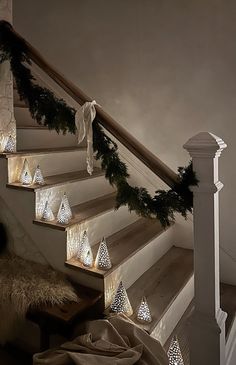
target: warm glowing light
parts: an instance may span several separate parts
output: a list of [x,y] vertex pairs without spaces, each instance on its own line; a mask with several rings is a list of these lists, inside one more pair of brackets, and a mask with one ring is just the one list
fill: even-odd
[[184,365],[184,363],[180,348],[177,336],[174,336],[171,341],[169,349],[167,353],[169,360],[169,365]]
[[105,238],[103,238],[100,243],[96,258],[95,263],[95,267],[102,270],[109,270],[112,266],[108,250]]
[[90,248],[85,255],[83,261],[83,265],[87,267],[92,267],[93,265],[93,256],[91,248]]
[[122,281],[120,282],[113,301],[110,307],[111,311],[117,313],[123,313],[127,315],[127,316],[131,316],[133,313],[133,312],[127,293],[125,288],[123,285]]
[[48,200],[47,200],[45,204],[45,205],[41,219],[47,221],[53,221],[55,218],[53,213],[50,207]]
[[32,183],[32,177],[30,172],[29,165],[27,159],[25,159],[23,165],[20,178],[20,183],[21,181],[22,185],[31,185]]
[[62,224],[68,224],[70,220],[72,217],[72,213],[68,199],[66,193],[64,193],[62,198],[60,206],[57,217],[58,222]]
[[143,297],[137,313],[137,319],[141,322],[146,322],[150,323],[152,321],[152,317],[151,316],[149,307],[147,301],[145,297]]
[[68,224],[69,222],[69,218],[67,214],[67,211],[65,207],[64,203],[62,203],[59,210],[57,217],[57,221],[62,224]]
[[16,147],[15,145],[15,141],[12,137],[11,134],[7,140],[4,150],[4,152],[6,152],[7,154],[7,152],[11,153],[15,152]]
[[79,247],[77,255],[77,259],[79,259],[82,263],[85,255],[86,255],[90,248],[90,246],[87,233],[85,230],[82,235],[82,237],[79,244]]
[[37,165],[34,176],[33,181],[34,184],[44,185],[45,184],[43,176],[39,165]]

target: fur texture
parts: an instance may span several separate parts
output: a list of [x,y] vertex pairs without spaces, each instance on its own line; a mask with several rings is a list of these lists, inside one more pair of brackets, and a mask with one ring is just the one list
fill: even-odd
[[60,304],[66,301],[79,301],[76,294],[70,283],[66,280],[64,275],[55,271],[50,268],[43,265],[30,262],[23,259],[15,255],[9,254],[2,254],[0,257],[0,308],[0,343],[4,343],[12,337],[16,323],[24,318],[29,308],[39,306],[43,304]]

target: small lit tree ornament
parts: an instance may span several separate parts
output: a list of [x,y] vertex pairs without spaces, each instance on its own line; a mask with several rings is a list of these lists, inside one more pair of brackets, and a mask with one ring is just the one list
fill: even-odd
[[45,204],[45,206],[43,212],[42,217],[41,219],[45,221],[53,221],[55,218],[51,208],[49,204],[48,199]]
[[149,307],[147,302],[146,297],[143,297],[137,313],[137,317],[138,321],[142,322],[143,323],[148,322],[149,324],[152,320],[152,319]]
[[66,193],[64,193],[62,198],[60,206],[57,217],[58,222],[62,224],[68,224],[70,220],[72,217],[72,213],[68,199]]
[[15,141],[12,137],[11,135],[10,135],[7,140],[4,150],[4,152],[6,152],[7,154],[7,152],[11,153],[15,152]]
[[23,185],[31,185],[32,183],[32,176],[30,172],[29,165],[27,159],[25,159],[23,165],[22,171],[21,172],[20,181],[22,184]]
[[131,305],[125,288],[123,285],[122,281],[121,281],[115,294],[114,299],[110,307],[110,309],[112,312],[119,313],[123,313],[127,315],[127,316],[131,316],[133,314],[133,310]]
[[102,270],[109,270],[112,266],[108,250],[105,238],[103,237],[99,246],[99,248],[96,257],[95,263],[95,267]]
[[80,239],[78,251],[77,255],[77,259],[80,259],[78,260],[83,261],[84,256],[86,255],[90,247],[90,246],[87,233],[86,230],[85,230],[82,235],[82,238]]
[[63,202],[66,209],[69,220],[71,219],[73,215],[72,212],[69,202],[68,198],[65,192],[64,193],[62,198],[62,202]]
[[90,248],[84,256],[83,261],[83,265],[87,267],[92,267],[93,265],[93,256],[91,248]]
[[34,176],[33,181],[34,184],[42,185],[46,184],[45,183],[41,170],[39,165],[37,165]]
[[57,221],[62,224],[68,224],[69,222],[69,217],[68,217],[66,208],[64,204],[65,203],[61,203],[61,205],[58,212],[57,217]]
[[180,348],[177,336],[174,336],[171,341],[167,354],[169,359],[169,365],[184,365],[184,363]]

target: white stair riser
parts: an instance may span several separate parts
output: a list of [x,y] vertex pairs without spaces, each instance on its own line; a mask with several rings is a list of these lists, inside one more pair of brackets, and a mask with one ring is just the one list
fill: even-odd
[[79,204],[113,192],[114,190],[108,182],[104,177],[104,175],[95,178],[91,178],[79,181],[68,183],[58,186],[53,187],[48,189],[44,189],[36,191],[36,218],[40,219],[43,213],[46,201],[49,200],[50,206],[53,212],[57,214],[61,201],[62,197],[65,191],[68,197],[71,207]]
[[65,135],[59,134],[55,131],[50,131],[47,129],[25,129],[17,128],[17,149],[21,150],[22,149],[46,148],[51,147],[51,148],[55,147],[59,147],[76,146],[77,144],[77,139],[75,135],[69,133]]
[[152,266],[172,247],[173,243],[173,226],[171,228],[163,232],[144,247],[141,249],[134,255],[110,274],[109,276],[105,277],[104,290],[105,288],[105,306],[108,307],[111,303],[115,292],[120,281],[122,280],[125,287],[127,289],[142,275]]
[[14,115],[16,120],[17,126],[36,126],[39,124],[34,120],[33,120],[31,116],[28,108],[19,107],[15,107],[14,110]]
[[39,163],[43,176],[48,176],[75,171],[84,170],[86,169],[86,151],[81,150],[81,151],[66,152],[54,153],[48,153],[36,155],[17,157],[11,157],[8,159],[9,183],[15,182],[19,181],[20,176],[25,158],[27,159],[31,173],[33,176],[36,167]]
[[170,336],[174,329],[177,325],[193,298],[194,294],[194,276],[191,277],[175,299],[171,304],[169,308],[165,313],[155,328],[150,335],[155,338],[164,346],[165,343]]
[[137,220],[138,217],[133,213],[129,213],[127,207],[122,207],[116,211],[114,210],[98,216],[90,220],[84,222],[79,225],[71,226],[67,231],[67,260],[73,257],[77,254],[79,245],[79,238],[84,231],[87,230],[88,234],[89,241],[92,246],[100,241],[103,236],[107,237],[118,231]]

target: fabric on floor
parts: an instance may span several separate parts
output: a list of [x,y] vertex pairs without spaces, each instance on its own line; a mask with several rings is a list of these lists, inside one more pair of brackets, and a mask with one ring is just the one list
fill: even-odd
[[160,343],[153,338],[123,315],[111,316],[108,320],[98,320],[87,322],[84,328],[86,333],[77,337],[72,341],[64,344],[59,348],[34,355],[33,365],[73,365],[131,365],[135,364],[140,365],[168,365],[168,359],[166,354]]

